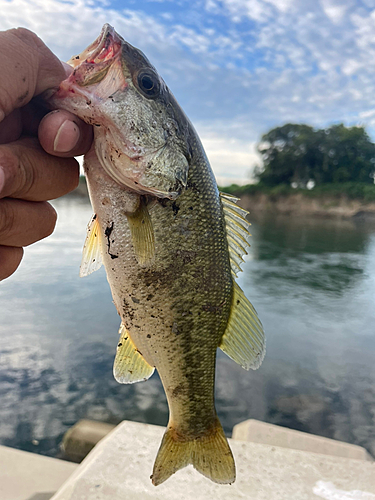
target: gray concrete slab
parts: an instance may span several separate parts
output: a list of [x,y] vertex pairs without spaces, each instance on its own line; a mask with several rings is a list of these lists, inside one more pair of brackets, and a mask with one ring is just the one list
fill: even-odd
[[252,419],[249,419],[233,427],[232,439],[259,443],[323,454],[341,457],[373,461],[373,459],[366,449],[360,446],[355,445],[287,428]]
[[125,421],[100,442],[90,453],[75,472],[54,496],[52,500],[177,500],[206,500],[210,499],[221,500],[243,499],[260,500],[306,500],[324,498],[331,500],[375,500],[375,463],[366,461],[331,456],[255,443],[230,440],[237,467],[237,481],[232,485],[217,485],[202,476],[190,466],[178,472],[159,487],[153,487],[149,478],[157,451],[164,431],[161,427]]
[[80,420],[66,432],[63,439],[62,446],[66,458],[80,463],[99,441],[111,431],[115,428],[115,425],[86,419]]
[[76,469],[78,465],[72,463],[19,450],[3,446],[0,446],[0,500],[48,500]]

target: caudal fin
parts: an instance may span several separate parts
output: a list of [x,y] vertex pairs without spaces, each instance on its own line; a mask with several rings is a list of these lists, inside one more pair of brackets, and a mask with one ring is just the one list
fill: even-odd
[[188,441],[181,440],[181,436],[178,436],[174,428],[169,426],[164,435],[155,462],[153,472],[151,478],[154,485],[157,486],[166,480],[173,474],[191,463],[196,470],[214,482],[222,484],[232,484],[235,480],[235,465],[232,453],[218,418],[214,426],[210,432],[198,438]]

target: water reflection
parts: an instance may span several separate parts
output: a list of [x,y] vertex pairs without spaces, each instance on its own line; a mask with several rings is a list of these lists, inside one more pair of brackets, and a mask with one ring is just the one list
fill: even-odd
[[[374,310],[375,274],[375,229],[369,226],[323,220],[307,221],[300,218],[272,217],[257,218],[252,215],[252,246],[239,282],[257,309],[266,329],[268,351],[261,370],[247,373],[219,352],[216,394],[218,413],[228,434],[236,423],[248,418],[254,418],[362,445],[375,455],[375,314]],[[76,198],[56,201],[59,218],[58,229],[52,237],[27,249],[24,263],[15,276],[0,285],[1,318],[0,331],[0,443],[53,456],[59,453],[58,445],[64,432],[80,418],[91,418],[114,423],[127,419],[166,425],[168,413],[165,397],[157,374],[145,383],[122,387],[113,380],[112,371],[119,319],[113,305],[103,269],[83,279],[77,278],[86,226],[91,214],[90,206]]]

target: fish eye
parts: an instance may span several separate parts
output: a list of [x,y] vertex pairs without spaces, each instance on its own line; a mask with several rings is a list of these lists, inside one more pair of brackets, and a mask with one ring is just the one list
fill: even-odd
[[154,72],[150,70],[145,70],[138,73],[137,80],[139,89],[145,97],[150,98],[155,98],[159,95],[160,91],[160,84],[158,76]]

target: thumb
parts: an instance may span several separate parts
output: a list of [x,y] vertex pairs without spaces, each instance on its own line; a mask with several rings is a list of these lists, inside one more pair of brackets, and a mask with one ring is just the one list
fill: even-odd
[[43,118],[39,126],[38,135],[40,143],[46,152],[55,156],[66,157],[79,156],[87,153],[91,146],[93,138],[93,132],[92,127],[84,122],[75,115],[63,110],[57,110],[49,113]]

